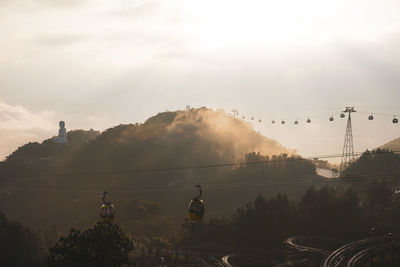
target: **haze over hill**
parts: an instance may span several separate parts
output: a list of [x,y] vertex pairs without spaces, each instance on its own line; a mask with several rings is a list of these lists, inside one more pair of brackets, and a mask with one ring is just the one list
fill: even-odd
[[[0,165],[0,184],[4,186],[0,208],[4,209],[11,218],[15,218],[28,224],[42,227],[44,222],[56,221],[58,225],[86,225],[94,220],[98,216],[97,212],[85,213],[84,210],[96,211],[100,200],[99,193],[106,189],[117,203],[141,203],[133,200],[137,197],[158,202],[162,206],[161,213],[170,215],[174,213],[179,220],[186,215],[184,205],[195,195],[194,185],[199,183],[206,186],[212,187],[235,183],[256,183],[245,188],[235,186],[216,188],[203,191],[210,206],[208,213],[211,217],[221,215],[252,199],[260,192],[270,195],[280,192],[291,191],[293,196],[298,196],[318,178],[312,163],[297,156],[295,152],[284,147],[276,141],[263,136],[255,131],[249,123],[222,112],[204,108],[181,111],[164,112],[150,118],[143,124],[118,125],[103,132],[78,130],[68,132],[68,144],[56,144],[50,138],[42,143],[30,143],[23,146],[13,153]],[[217,164],[240,162],[244,165],[233,167],[207,168],[192,168],[169,171],[155,171],[129,172],[129,170],[154,169]],[[293,180],[306,177],[310,182],[288,189],[285,185],[260,187],[259,183]],[[28,206],[33,203],[41,208],[41,218],[37,217]],[[267,163],[252,165],[247,162],[261,161]],[[62,215],[54,217],[62,206]],[[230,199],[229,203],[224,201],[222,210],[221,199]],[[81,214],[78,220],[73,220],[77,214]],[[54,202],[58,203],[57,207],[50,204]],[[122,216],[122,220],[129,220]]]
[[[45,141],[40,145],[33,143],[21,147],[7,158],[8,160],[37,159],[51,157],[55,159],[64,158],[65,167],[84,169],[88,170],[101,168],[109,170],[124,168],[129,169],[136,167],[164,167],[224,163],[242,160],[244,154],[254,152],[269,156],[278,155],[285,153],[289,155],[295,154],[294,150],[288,150],[276,141],[255,132],[251,124],[231,116],[222,111],[217,112],[206,108],[199,108],[186,111],[164,112],[150,118],[144,124],[135,124],[121,125],[108,129],[100,134],[94,131],[85,132],[81,131],[71,131],[67,134],[70,141],[66,148],[61,145],[54,145],[51,139]],[[71,150],[71,146],[74,153],[66,154],[64,150]],[[56,147],[57,149],[49,149],[49,147]]]
[[294,152],[287,149],[274,140],[268,138],[256,133],[250,124],[230,116],[223,112],[216,112],[210,109],[200,108],[187,111],[165,112],[150,118],[143,124],[122,125],[106,130],[95,140],[82,148],[78,155],[72,160],[75,167],[81,160],[80,156],[84,156],[86,166],[98,167],[98,163],[108,168],[159,167],[184,166],[233,162],[241,160],[244,154],[254,152],[269,156],[283,154],[293,154]]
[[400,151],[400,137],[398,138],[396,138],[386,143],[379,148],[385,149],[394,150],[398,151],[399,149]]

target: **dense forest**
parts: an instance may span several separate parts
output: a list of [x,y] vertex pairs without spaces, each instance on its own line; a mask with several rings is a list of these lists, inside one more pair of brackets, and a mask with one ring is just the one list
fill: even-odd
[[183,242],[207,243],[212,246],[217,244],[226,246],[230,245],[248,247],[262,247],[267,248],[280,247],[283,240],[290,236],[322,236],[340,240],[344,242],[348,242],[367,237],[371,234],[369,229],[374,228],[377,232],[373,234],[393,232],[400,232],[400,196],[392,192],[389,186],[383,182],[369,184],[369,194],[367,199],[361,200],[352,189],[341,191],[336,190],[331,187],[325,187],[318,190],[312,187],[307,190],[299,201],[291,201],[286,194],[279,194],[266,200],[263,195],[257,195],[256,199],[237,209],[235,213],[229,218],[211,220],[205,224],[194,227],[189,223],[183,225],[185,235],[183,237]]
[[[37,233],[18,223],[10,221],[1,213],[1,228],[7,230],[0,233],[1,259],[6,266],[73,266],[122,266],[129,263],[133,265],[138,262],[156,264],[162,256],[177,264],[185,259],[176,256],[180,247],[189,251],[206,249],[216,251],[235,251],[239,250],[252,252],[262,250],[277,261],[285,262],[285,247],[282,241],[291,236],[318,236],[336,240],[335,244],[342,244],[356,240],[389,233],[398,233],[400,229],[400,198],[384,181],[369,185],[369,194],[367,199],[361,200],[351,188],[340,192],[329,186],[318,189],[311,186],[299,200],[290,200],[286,194],[279,194],[269,199],[260,194],[252,201],[240,207],[232,214],[224,218],[206,220],[196,224],[184,219],[174,233],[174,238],[166,239],[160,237],[149,239],[144,237],[139,233],[131,234],[124,233],[124,224],[95,223],[83,230],[72,229],[69,233],[62,234],[50,229],[44,233]],[[396,251],[388,251],[388,257],[371,258],[371,263],[382,261],[394,261],[398,255]],[[18,257],[15,253],[26,255],[22,258]],[[150,251],[158,249],[156,255]],[[382,199],[386,199],[383,208]]]
[[[319,182],[321,178],[315,173],[315,166],[273,140],[256,133],[249,123],[231,116],[223,112],[201,108],[182,111],[160,113],[141,124],[121,125],[108,129],[103,132],[78,130],[68,132],[68,144],[56,144],[50,138],[41,143],[29,143],[16,150],[0,165],[0,209],[4,210],[10,217],[41,231],[55,224],[63,233],[71,227],[84,227],[94,222],[97,218],[103,190],[110,191],[110,200],[117,206],[118,212],[117,221],[124,224],[132,232],[157,233],[159,225],[171,226],[171,233],[182,218],[186,217],[186,205],[196,192],[193,185],[202,184],[207,203],[207,218],[225,216],[260,193],[270,197],[279,192],[288,192],[293,197],[299,197],[315,181]],[[201,166],[227,163],[238,164],[215,168],[178,168],[188,166]],[[297,179],[307,179],[308,182],[291,188],[286,182]],[[36,216],[36,210],[31,208],[32,204],[41,209],[40,216]],[[152,169],[175,168],[179,169],[164,171],[151,171]],[[130,170],[151,170],[147,171],[130,172]],[[149,219],[154,222],[145,224]]]
[[[0,164],[0,208],[10,219],[1,213],[1,223],[11,231],[2,238],[2,248],[12,243],[16,251],[24,251],[26,263],[6,266],[40,266],[46,262],[55,266],[63,266],[52,253],[63,253],[62,248],[72,242],[85,242],[86,235],[100,229],[109,229],[105,225],[97,226],[103,190],[109,191],[108,200],[116,206],[118,228],[111,228],[119,237],[127,235],[126,245],[130,248],[130,241],[142,248],[122,257],[127,263],[149,253],[143,253],[143,247],[153,247],[175,249],[181,247],[261,248],[282,250],[282,241],[292,235],[313,235],[327,237],[347,242],[368,236],[372,227],[379,233],[400,231],[399,165],[400,157],[398,153],[383,149],[367,151],[343,171],[339,180],[327,179],[317,175],[316,167],[332,168],[326,161],[307,160],[276,142],[255,132],[250,124],[222,112],[202,108],[182,111],[160,113],[141,124],[120,125],[100,132],[93,130],[74,130],[68,132],[68,144],[56,144],[50,138],[40,143],[29,143],[19,148]],[[206,207],[206,215],[202,223],[193,224],[186,219],[187,204],[196,195],[195,184],[203,185],[203,197]],[[183,260],[179,254],[176,259]]]

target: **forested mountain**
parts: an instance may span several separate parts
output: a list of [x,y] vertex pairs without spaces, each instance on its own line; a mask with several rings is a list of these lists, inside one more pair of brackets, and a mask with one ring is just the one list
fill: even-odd
[[18,160],[28,162],[51,157],[52,160],[65,159],[65,167],[89,170],[93,168],[97,170],[101,167],[106,170],[125,168],[146,167],[184,166],[185,164],[196,165],[225,162],[233,162],[239,160],[244,153],[257,152],[268,156],[293,153],[275,141],[261,135],[255,131],[250,124],[242,120],[236,119],[223,112],[217,112],[204,108],[187,111],[164,112],[150,118],[142,124],[137,124],[120,125],[106,130],[100,134],[96,131],[68,131],[68,145],[53,144],[52,139],[45,140],[42,144],[30,143],[21,147],[7,158],[6,162]]
[[[150,118],[142,124],[121,125],[108,129],[101,133],[93,130],[87,131],[80,130],[68,132],[68,144],[56,144],[50,138],[42,143],[30,143],[23,146],[9,156],[0,166],[0,209],[4,210],[10,217],[36,228],[45,228],[54,224],[63,229],[71,227],[85,227],[97,220],[103,190],[110,191],[109,200],[117,205],[117,221],[123,223],[131,233],[154,234],[167,232],[161,228],[169,227],[172,231],[186,215],[186,207],[190,199],[197,193],[193,186],[200,183],[204,188],[203,195],[207,208],[207,219],[229,214],[237,207],[252,199],[261,192],[268,197],[280,192],[287,192],[292,197],[298,197],[315,181],[320,181],[311,162],[303,159],[277,142],[256,132],[249,123],[229,115],[222,111],[202,108],[171,112],[164,112]],[[227,163],[239,164],[217,167],[195,167]],[[289,182],[298,179],[308,180],[293,186]],[[173,170],[165,170],[165,168],[178,168]]]
[[[116,220],[127,233],[150,244],[160,244],[187,245],[194,241],[206,244],[212,244],[241,246],[278,247],[286,237],[297,234],[327,236],[351,240],[364,237],[372,224],[385,231],[398,228],[398,199],[394,189],[398,183],[396,173],[400,164],[400,155],[386,150],[367,151],[341,174],[345,177],[374,177],[373,180],[348,180],[349,183],[331,183],[337,188],[323,187],[327,181],[316,174],[316,165],[327,163],[305,160],[277,142],[255,132],[250,124],[220,111],[201,108],[182,111],[160,113],[141,124],[120,125],[101,132],[78,130],[68,132],[68,144],[56,144],[50,138],[41,143],[29,143],[16,150],[0,166],[0,210],[5,212],[12,220],[16,220],[40,233],[47,247],[53,246],[56,238],[72,227],[83,229],[93,226],[99,219],[99,210],[103,191],[108,191],[107,200],[113,202],[116,208]],[[186,220],[188,202],[198,194],[195,188],[196,183],[203,186],[203,198],[206,209],[204,220],[198,229]],[[385,220],[376,219],[385,213]],[[386,227],[395,224],[395,228]]]
[[400,154],[393,152],[389,150],[381,149],[378,149],[370,151],[366,151],[352,164],[345,169],[343,173],[344,176],[369,176],[373,177],[378,176],[382,176],[395,174],[400,172]]

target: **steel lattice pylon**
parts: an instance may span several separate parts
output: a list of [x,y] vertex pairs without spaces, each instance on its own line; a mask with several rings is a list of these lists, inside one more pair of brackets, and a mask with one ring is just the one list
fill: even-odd
[[352,131],[351,114],[352,112],[356,112],[353,107],[346,107],[345,111],[342,112],[347,113],[348,113],[348,117],[346,130],[344,144],[343,148],[342,157],[340,168],[340,173],[342,173],[342,170],[347,167],[350,163],[354,162],[354,155],[353,138]]

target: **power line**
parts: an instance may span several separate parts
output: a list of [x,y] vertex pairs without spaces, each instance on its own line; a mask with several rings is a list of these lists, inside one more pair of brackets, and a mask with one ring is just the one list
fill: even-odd
[[[133,187],[147,189],[172,188],[187,187],[185,186],[175,186],[163,185],[163,186],[128,184],[130,183],[116,184],[118,183],[108,184],[86,184],[50,183],[40,183],[28,184],[19,182],[9,183],[11,182],[6,182],[1,185],[27,186],[34,187],[41,186],[54,187],[52,186],[75,187],[98,187],[102,188],[115,187]],[[324,181],[349,181],[354,178],[377,178],[389,176],[394,175],[400,175],[400,168],[398,173],[381,174],[373,175],[348,175],[338,178],[320,178],[314,175],[299,179],[286,180],[283,182],[313,182],[317,179],[326,179]],[[267,178],[269,182],[275,183],[276,182],[282,182],[282,177],[269,177],[262,175],[257,176],[246,176],[246,179],[263,179]],[[244,182],[240,182],[224,184],[215,183],[211,186],[240,185],[250,185],[256,183],[264,183],[266,180],[259,180],[261,181]],[[238,176],[232,175],[226,175],[218,178],[222,180],[232,178],[238,178]]]
[[[385,180],[400,179],[400,169],[395,172],[388,174],[366,175],[350,175],[340,178],[322,179],[317,179],[317,177],[310,177],[299,179],[280,181],[278,179],[266,181],[259,181],[235,183],[219,184],[203,185],[202,188],[206,190],[225,189],[258,186],[296,185],[301,184],[326,184],[331,185],[335,183],[346,182],[363,182],[377,180]],[[0,186],[0,189],[7,191],[38,192],[53,192],[76,193],[97,193],[103,190],[104,185],[80,185],[83,187],[99,187],[99,190],[68,190],[46,189],[42,189],[34,188],[30,189],[26,188],[12,187]],[[175,186],[171,187],[167,186],[160,186],[156,187],[149,187],[144,189],[126,190],[107,190],[116,193],[135,193],[158,192],[163,192],[185,190],[193,190],[193,186]],[[130,185],[115,185],[123,187],[136,186],[132,184]],[[111,184],[106,187],[116,187]],[[246,177],[252,179],[256,177]],[[59,186],[66,186],[64,184]]]
[[[47,177],[54,177],[77,176],[106,175],[124,174],[135,173],[159,172],[168,171],[176,171],[192,169],[204,169],[211,168],[228,167],[243,166],[264,164],[268,164],[286,162],[291,162],[313,160],[342,157],[342,154],[333,154],[329,155],[321,155],[303,158],[299,156],[284,158],[273,160],[256,161],[250,162],[228,163],[217,164],[199,165],[177,167],[155,168],[133,169],[129,170],[107,171],[76,172],[66,173],[40,174],[18,175],[8,175],[7,178],[29,178],[36,177],[34,178]],[[377,154],[400,153],[400,150],[383,150],[373,152],[372,155]],[[355,152],[354,155],[357,156],[364,154],[366,152]]]

